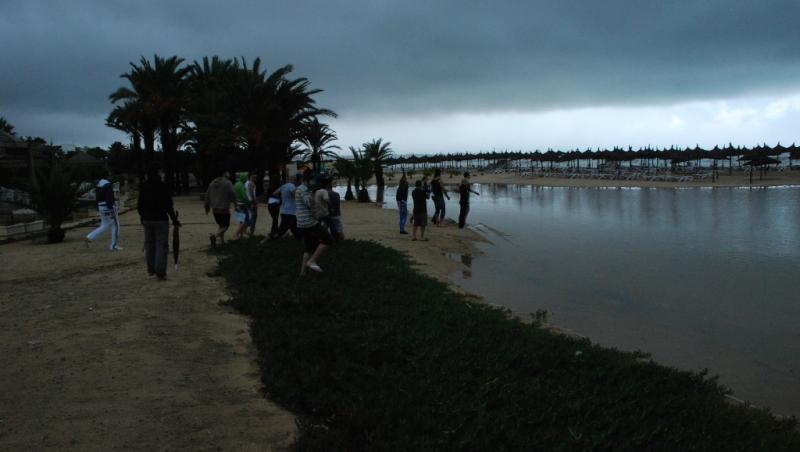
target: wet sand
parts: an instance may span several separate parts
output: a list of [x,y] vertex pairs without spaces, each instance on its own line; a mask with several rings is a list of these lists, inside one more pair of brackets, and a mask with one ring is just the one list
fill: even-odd
[[264,398],[247,318],[217,303],[227,298],[223,280],[206,275],[216,266],[214,258],[206,254],[207,234],[213,220],[205,215],[198,197],[176,199],[184,226],[181,236],[182,249],[179,271],[170,266],[166,282],[158,282],[146,274],[142,249],[143,233],[135,211],[121,216],[121,252],[108,252],[108,234],[86,249],[82,238],[91,228],[69,230],[64,244],[48,245],[39,240],[17,242],[0,246],[0,261],[4,262],[0,279],[0,356],[7,358],[0,371],[0,450],[284,450],[291,444],[295,430],[295,416]]
[[[459,229],[456,224],[449,222],[441,227],[434,226],[429,222],[425,236],[429,241],[412,241],[412,225],[405,225],[409,235],[399,234],[399,215],[396,210],[379,208],[373,203],[343,202],[343,219],[346,237],[374,241],[407,253],[422,272],[448,283],[448,276],[456,271],[468,271],[469,267],[453,257],[472,256],[479,253],[474,243],[487,240],[469,228]],[[432,213],[432,203],[429,202],[429,220]],[[448,212],[451,217],[454,213]]]

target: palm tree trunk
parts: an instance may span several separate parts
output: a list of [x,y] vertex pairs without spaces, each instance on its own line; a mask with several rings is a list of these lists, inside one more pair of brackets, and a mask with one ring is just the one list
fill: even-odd
[[356,198],[355,197],[352,190],[352,177],[347,177],[347,190],[345,196],[345,200],[350,201],[354,200]]
[[175,191],[175,182],[173,154],[171,144],[171,136],[169,124],[165,121],[162,120],[160,127],[160,138],[164,162],[165,184],[173,194]]
[[132,143],[131,145],[132,149],[137,170],[138,179],[140,183],[144,180],[144,169],[142,157],[142,153],[140,140],[140,136],[141,136],[139,132],[133,132],[132,135]]
[[380,162],[376,162],[375,170],[375,174],[377,187],[376,202],[379,203],[383,203],[384,195],[385,180],[384,180],[382,164]]
[[155,136],[155,132],[152,128],[148,130],[143,130],[142,135],[144,144],[145,156],[145,164],[149,164],[153,162],[154,158]]

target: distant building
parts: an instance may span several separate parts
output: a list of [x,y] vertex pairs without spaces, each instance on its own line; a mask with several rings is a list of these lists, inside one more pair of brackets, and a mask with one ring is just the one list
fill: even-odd
[[12,135],[0,130],[0,174],[7,185],[14,185],[15,180],[17,182],[31,181],[36,171],[39,169],[49,168],[53,158],[55,148],[42,143],[34,142],[21,141]]

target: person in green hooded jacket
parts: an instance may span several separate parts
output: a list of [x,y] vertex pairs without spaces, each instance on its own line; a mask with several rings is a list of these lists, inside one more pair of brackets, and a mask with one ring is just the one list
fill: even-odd
[[236,199],[236,211],[234,215],[235,220],[240,224],[235,234],[235,238],[238,239],[242,238],[250,223],[250,206],[251,202],[248,196],[246,187],[247,177],[247,173],[243,174],[239,174],[237,182],[233,186]]

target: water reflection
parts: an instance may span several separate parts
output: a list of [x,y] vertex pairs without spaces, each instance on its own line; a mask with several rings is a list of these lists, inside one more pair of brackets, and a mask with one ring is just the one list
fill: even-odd
[[443,252],[442,255],[447,257],[450,259],[463,265],[464,267],[461,272],[462,278],[466,279],[470,279],[472,276],[472,255],[468,254],[463,254]]
[[[721,382],[733,388],[737,396],[771,408],[778,413],[800,414],[800,307],[796,274],[800,264],[800,188],[794,187],[759,189],[587,189],[475,184],[481,196],[473,197],[468,222],[490,237],[492,245],[481,245],[481,258],[450,257],[465,265],[454,277],[463,287],[519,312],[548,311],[550,320],[604,345],[650,351],[657,361],[687,369],[707,368],[721,376]],[[451,219],[459,212],[457,194],[446,204]],[[392,200],[395,192],[387,189],[387,199]]]

